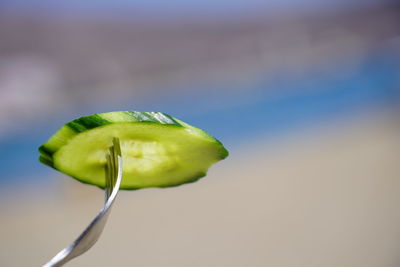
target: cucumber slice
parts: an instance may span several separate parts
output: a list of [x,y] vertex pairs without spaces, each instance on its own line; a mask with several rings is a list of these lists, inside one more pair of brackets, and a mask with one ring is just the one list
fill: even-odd
[[136,189],[150,187],[164,187],[175,186],[186,183],[193,182],[206,175],[208,168],[214,163],[227,157],[229,153],[220,142],[204,131],[181,121],[164,113],[156,112],[122,111],[103,113],[79,118],[64,125],[44,144],[39,149],[41,162],[58,170],[82,182],[105,188],[105,175],[104,168],[106,164],[106,154],[114,136],[119,138],[122,152],[123,163],[123,177],[120,189]]

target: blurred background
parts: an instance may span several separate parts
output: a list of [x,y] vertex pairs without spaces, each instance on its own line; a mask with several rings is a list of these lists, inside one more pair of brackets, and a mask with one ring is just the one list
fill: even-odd
[[102,207],[102,190],[82,184],[39,163],[37,148],[63,124],[75,118],[93,113],[120,110],[163,111],[206,130],[223,142],[231,153],[229,157],[211,168],[208,176],[196,183],[168,189],[150,189],[121,192],[102,238],[87,254],[74,260],[69,266],[140,266],[321,267],[395,267],[400,266],[400,116],[400,4],[394,1],[376,0],[312,0],[282,1],[240,0],[100,1],[0,0],[0,180],[0,266],[41,266],[75,238]]

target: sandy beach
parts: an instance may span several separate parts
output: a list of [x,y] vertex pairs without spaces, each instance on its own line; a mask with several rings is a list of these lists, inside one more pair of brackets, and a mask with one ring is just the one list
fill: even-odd
[[[274,141],[260,137],[250,141],[248,145],[232,150],[229,158],[213,167],[207,177],[194,184],[168,189],[151,189],[121,192],[100,241],[85,255],[72,261],[69,266],[143,266],[240,267],[244,266],[261,267],[269,266],[280,267],[356,267],[394,267],[400,264],[398,253],[400,246],[400,213],[398,206],[400,199],[400,145],[400,125],[395,113],[380,113],[349,119],[330,126],[325,125]],[[69,179],[55,173],[54,184],[41,189],[37,187],[14,188],[15,197],[8,193],[3,194],[0,206],[2,217],[1,227],[0,266],[40,266],[75,238],[101,207],[103,194],[99,189]]]

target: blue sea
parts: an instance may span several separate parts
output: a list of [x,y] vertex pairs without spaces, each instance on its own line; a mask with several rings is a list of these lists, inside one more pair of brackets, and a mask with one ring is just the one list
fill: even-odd
[[[390,55],[379,54],[372,56],[356,69],[345,75],[333,73],[328,71],[316,71],[295,77],[282,74],[278,77],[262,79],[248,83],[226,85],[204,85],[199,84],[194,88],[188,88],[184,91],[180,90],[172,90],[180,93],[172,94],[157,100],[151,99],[136,104],[135,99],[127,99],[120,103],[90,107],[80,111],[88,114],[113,110],[130,110],[161,111],[172,115],[200,128],[204,129],[223,142],[229,150],[239,145],[243,146],[249,138],[267,137],[274,137],[287,133],[295,134],[299,130],[309,126],[335,119],[348,117],[352,114],[388,107],[398,107],[400,96],[399,80],[400,74],[399,64],[391,59]],[[41,123],[34,128],[30,127],[0,140],[0,164],[2,171],[0,181],[4,185],[32,178],[45,177],[51,176],[54,171],[38,162],[38,146],[47,140],[50,135],[60,126],[64,123],[75,118],[76,111],[71,110],[71,114],[62,114],[63,121],[50,119],[45,123]],[[206,86],[208,90],[191,90],[200,88]],[[228,94],[228,88],[237,93]]]

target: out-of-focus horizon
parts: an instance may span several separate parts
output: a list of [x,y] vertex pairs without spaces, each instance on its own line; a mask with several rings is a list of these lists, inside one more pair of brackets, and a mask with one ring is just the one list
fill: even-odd
[[[195,184],[164,190],[149,189],[122,193],[102,240],[88,255],[76,260],[76,266],[106,266],[119,256],[121,265],[130,265],[125,256],[133,247],[134,263],[141,266],[300,266],[373,266],[396,267],[400,262],[396,253],[398,249],[400,213],[393,203],[400,201],[399,159],[400,49],[400,5],[394,1],[322,1],[314,0],[282,1],[239,0],[231,1],[108,1],[22,1],[2,0],[0,6],[0,158],[2,193],[0,211],[4,226],[0,231],[5,240],[0,247],[0,266],[40,265],[74,238],[90,219],[101,202],[99,190],[72,180],[37,163],[37,148],[61,125],[79,116],[115,110],[163,111],[204,129],[223,142],[231,152],[230,157],[212,168],[208,176]],[[18,247],[31,252],[24,258],[14,256]],[[106,250],[109,258],[101,257]],[[113,245],[120,244],[118,252]]]
[[[104,20],[96,15],[96,10],[74,16],[72,11],[63,13],[58,4],[53,7],[58,12],[52,13],[52,9],[15,9],[20,4],[9,1],[10,12],[5,1],[0,12],[0,52],[2,73],[0,77],[1,93],[0,101],[3,116],[0,121],[2,135],[38,117],[36,112],[40,112],[43,119],[48,115],[58,115],[73,105],[79,110],[101,109],[93,106],[123,102],[127,104],[127,99],[161,102],[169,98],[171,91],[194,91],[201,94],[213,93],[216,87],[226,87],[234,94],[256,94],[261,84],[278,77],[302,78],[308,74],[339,76],[356,71],[375,54],[388,53],[390,57],[398,51],[399,6],[393,4],[344,9],[348,6],[338,1],[336,9],[309,13],[302,12],[284,16],[271,13],[264,17],[260,15],[253,17],[249,12],[244,17],[207,21],[206,17],[179,21],[171,15],[163,17],[175,22],[170,24],[163,21],[125,16],[125,20],[117,16]],[[217,105],[229,104],[226,101],[216,101],[207,99]],[[261,89],[267,91],[280,91],[274,86]],[[79,6],[75,1],[70,4],[60,1],[66,5]]]

